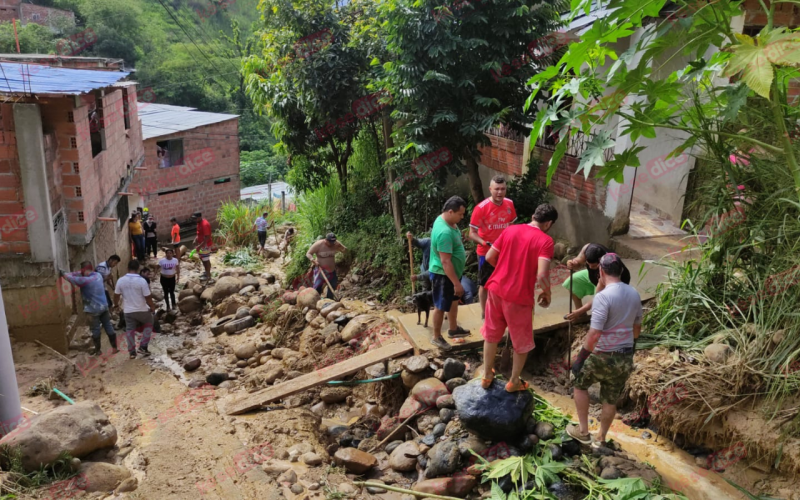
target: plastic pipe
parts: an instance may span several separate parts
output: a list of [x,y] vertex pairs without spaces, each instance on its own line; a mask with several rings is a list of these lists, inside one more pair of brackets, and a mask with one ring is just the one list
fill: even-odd
[[7,434],[19,425],[23,417],[18,388],[7,322],[1,288],[0,290],[0,436]]

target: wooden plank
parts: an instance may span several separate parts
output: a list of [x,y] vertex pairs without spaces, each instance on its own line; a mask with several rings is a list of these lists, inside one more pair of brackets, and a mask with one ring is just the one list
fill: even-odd
[[403,314],[402,312],[396,309],[393,309],[386,312],[386,316],[393,321],[398,330],[404,339],[413,346],[414,351],[414,355],[419,355],[421,351],[418,345],[414,341],[399,319]]
[[226,408],[226,414],[235,415],[257,409],[263,405],[291,395],[332,380],[336,380],[351,374],[376,363],[402,355],[412,350],[412,345],[405,341],[386,344],[376,349],[344,361],[301,376],[278,385],[267,388],[232,401]]

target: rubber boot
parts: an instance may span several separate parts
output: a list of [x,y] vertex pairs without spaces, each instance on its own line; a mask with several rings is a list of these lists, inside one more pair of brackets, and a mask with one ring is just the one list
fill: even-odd
[[93,336],[92,339],[94,346],[94,350],[91,355],[99,355],[101,351],[101,338],[99,337],[95,338]]
[[114,352],[118,352],[117,344],[116,335],[112,335],[114,336],[109,336],[109,341],[112,348]]

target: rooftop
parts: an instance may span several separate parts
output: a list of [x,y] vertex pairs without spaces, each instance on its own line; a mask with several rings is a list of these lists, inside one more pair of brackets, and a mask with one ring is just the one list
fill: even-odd
[[46,65],[5,62],[0,62],[0,94],[38,94],[77,95],[89,92],[96,89],[112,86],[129,75],[131,73],[124,71],[116,72],[55,67]]
[[162,104],[151,104],[140,108],[138,113],[142,123],[142,132],[144,140],[156,137],[171,135],[177,132],[187,131],[199,127],[238,118],[239,115],[207,112],[199,111],[195,108],[177,106]]

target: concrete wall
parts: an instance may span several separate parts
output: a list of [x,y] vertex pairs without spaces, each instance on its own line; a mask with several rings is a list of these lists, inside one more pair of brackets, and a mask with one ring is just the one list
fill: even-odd
[[[188,220],[193,212],[200,211],[215,228],[217,211],[224,201],[238,200],[240,196],[238,118],[174,134],[145,140],[145,171],[136,171],[131,190],[141,196],[143,204],[156,219],[158,224],[157,231],[160,241],[165,242],[169,241],[170,226],[169,219],[174,216],[181,222]],[[156,143],[172,139],[183,139],[184,165],[160,168]],[[225,179],[231,180],[224,183],[214,183]],[[187,190],[169,193],[180,188]]]

